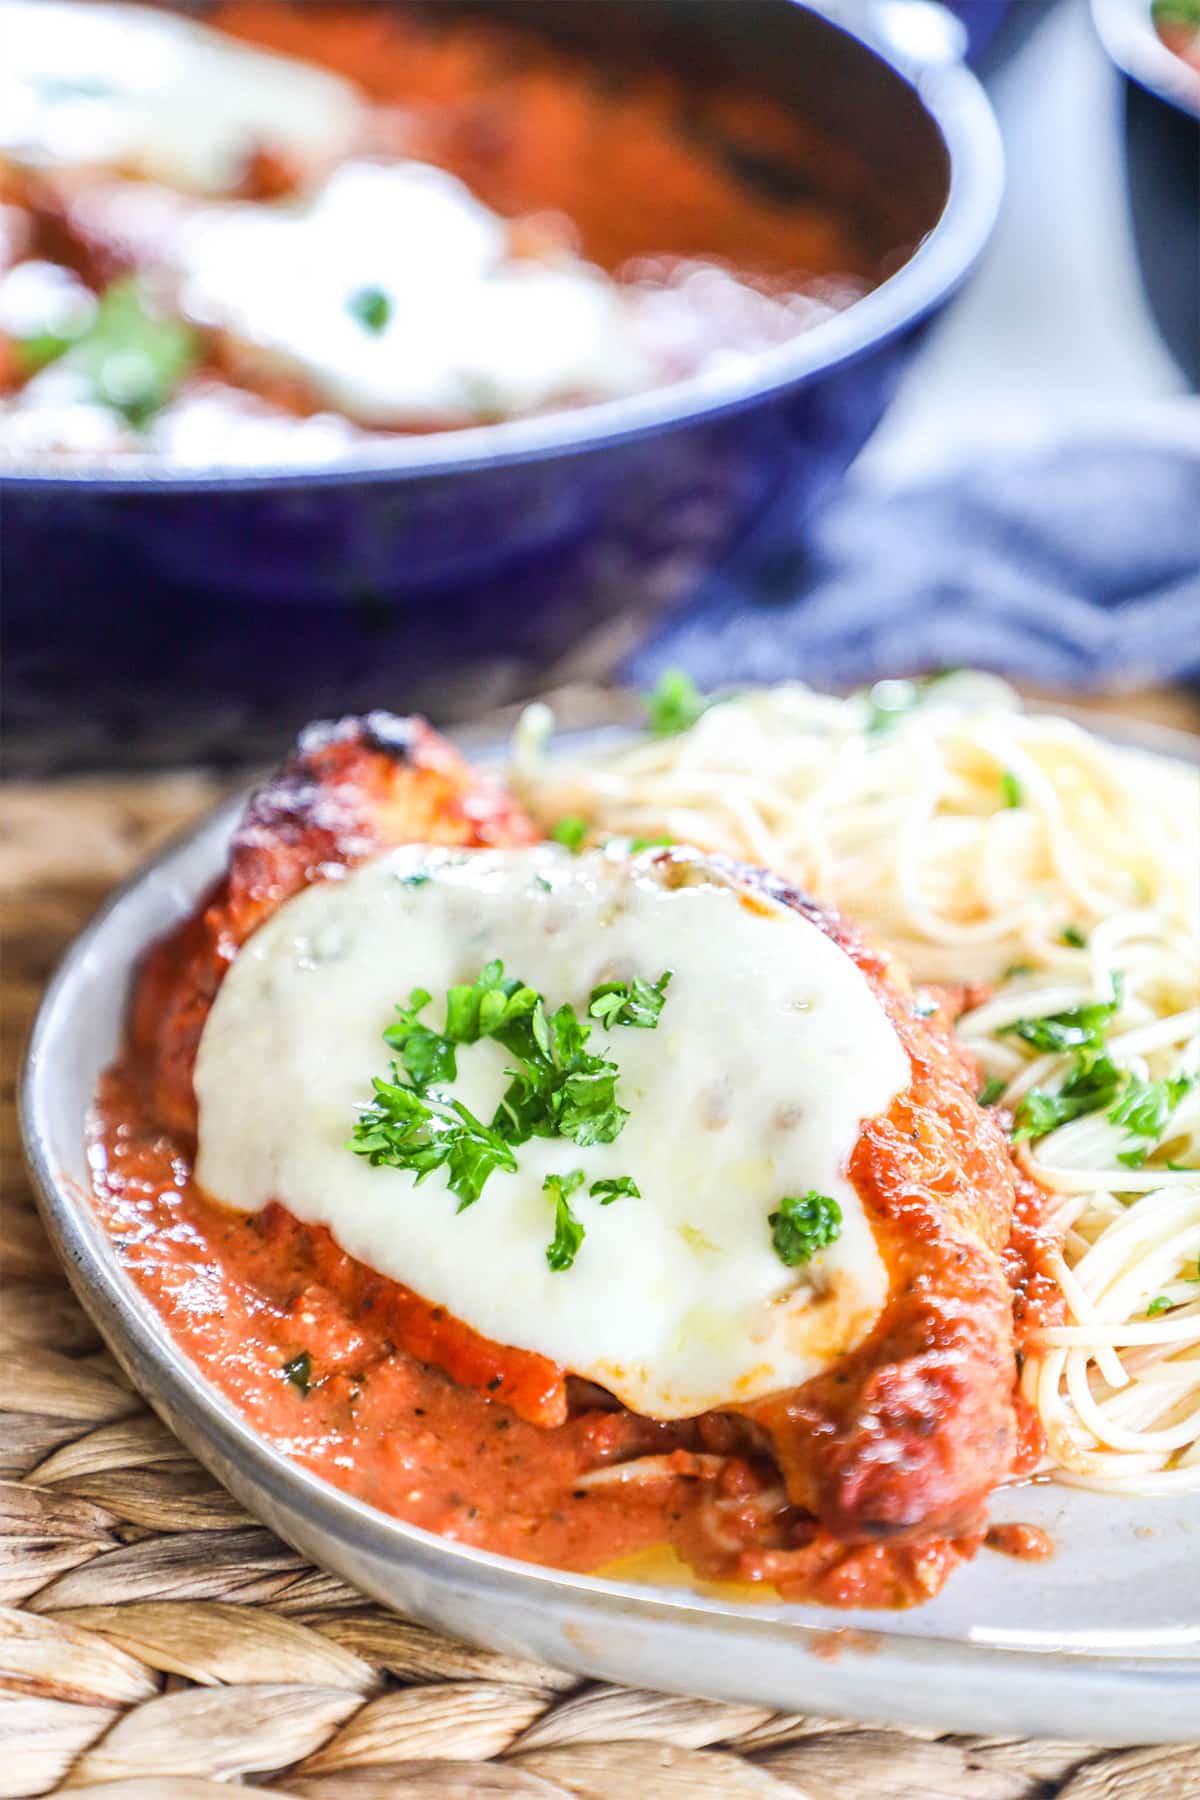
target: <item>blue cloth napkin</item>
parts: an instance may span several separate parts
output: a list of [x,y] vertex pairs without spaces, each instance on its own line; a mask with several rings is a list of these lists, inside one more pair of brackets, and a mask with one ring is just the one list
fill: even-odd
[[1056,689],[1124,688],[1200,679],[1200,444],[1120,444],[1108,440],[1021,454],[994,454],[943,480],[882,493],[849,484],[819,517],[802,529],[790,520],[786,495],[721,571],[634,654],[626,673],[643,687],[669,666],[685,667],[703,688],[795,677],[820,687],[843,688],[886,676],[969,664]]

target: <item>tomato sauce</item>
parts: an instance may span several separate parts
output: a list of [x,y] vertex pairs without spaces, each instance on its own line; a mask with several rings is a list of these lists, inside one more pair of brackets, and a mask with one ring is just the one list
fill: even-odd
[[[702,89],[641,58],[636,68],[617,57],[597,66],[500,17],[368,5],[280,5],[277,0],[227,0],[210,22],[261,47],[318,64],[352,80],[380,111],[374,124],[381,150],[434,162],[456,175],[488,206],[510,219],[566,220],[584,255],[613,273],[637,257],[713,259],[758,274],[853,274],[873,285],[888,227],[870,173],[853,151],[758,92],[735,86]],[[792,171],[780,194],[738,173],[752,167]]]
[[911,1082],[884,1115],[866,1122],[848,1167],[889,1271],[889,1301],[860,1348],[802,1387],[719,1412],[664,1424],[641,1416],[539,1355],[490,1342],[431,1302],[346,1256],[326,1229],[301,1223],[278,1201],[249,1216],[218,1206],[192,1179],[196,1121],[191,1070],[208,1009],[238,944],[295,891],[389,842],[523,843],[534,830],[501,790],[475,776],[427,726],[375,716],[309,731],[284,771],[255,796],[232,846],[229,871],[192,918],[150,951],[136,986],[127,1049],[101,1082],[89,1127],[96,1207],[124,1266],[205,1376],[275,1445],[316,1474],[374,1506],[453,1540],[541,1564],[587,1572],[674,1559],[698,1577],[836,1606],[903,1607],[929,1598],[984,1541],[987,1495],[1038,1457],[1036,1422],[1014,1393],[1019,1328],[1050,1308],[1039,1190],[1017,1179],[1000,1122],[975,1101],[979,1072],[951,1034],[951,998],[912,993],[903,974],[844,921],[767,873],[741,870],[747,902],[769,900],[802,911],[853,958],[887,1012],[910,1062]]
[[[670,1424],[638,1418],[534,1354],[492,1345],[443,1312],[345,1255],[324,1228],[302,1224],[278,1204],[248,1216],[217,1207],[192,1181],[188,1152],[153,1119],[147,1084],[134,1057],[104,1077],[91,1121],[97,1207],[125,1266],[201,1370],[262,1434],[311,1471],[383,1510],[457,1541],[552,1566],[589,1572],[667,1543],[703,1578],[757,1583],[789,1597],[840,1606],[902,1607],[930,1597],[983,1540],[983,1517],[965,1519],[948,1535],[901,1543],[847,1544],[821,1528],[786,1493],[760,1427],[771,1406]],[[649,1453],[671,1459],[660,1480],[580,1486],[588,1476]],[[843,1374],[784,1398],[794,1412],[835,1406],[847,1388]],[[864,1137],[857,1180],[879,1184],[888,1161]],[[953,1386],[963,1378],[950,1349],[958,1326],[932,1351],[941,1379]],[[878,1379],[879,1342],[862,1353],[863,1379]],[[964,1286],[978,1282],[979,1264],[962,1263]],[[967,1169],[982,1174],[969,1145],[962,1145]],[[937,1236],[928,1237],[924,1254],[937,1255]],[[909,1410],[904,1428],[920,1433]]]

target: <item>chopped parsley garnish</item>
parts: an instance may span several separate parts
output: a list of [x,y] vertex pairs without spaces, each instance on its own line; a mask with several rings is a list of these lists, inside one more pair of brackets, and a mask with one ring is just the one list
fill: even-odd
[[355,291],[347,300],[347,310],[363,328],[373,334],[379,334],[385,329],[391,318],[393,307],[391,298],[385,290],[376,286],[366,286]]
[[411,991],[408,1007],[397,1007],[400,1022],[387,1028],[383,1039],[399,1054],[413,1086],[420,1090],[457,1079],[456,1045],[474,1043],[485,1037],[494,1037],[508,1045],[505,1033],[533,1011],[540,998],[535,991],[518,981],[504,978],[502,963],[496,959],[484,967],[474,984],[451,987],[446,996],[446,1024],[442,1034],[421,1023],[418,1016],[431,1001],[431,996],[424,988]]
[[631,982],[613,981],[601,984],[592,990],[588,1008],[589,1016],[598,1020],[609,1030],[619,1025],[642,1029],[656,1029],[666,996],[666,989],[672,979],[672,971],[666,970],[653,984],[636,975]]
[[630,840],[629,848],[631,855],[652,848],[670,847],[676,844],[677,840],[671,835],[665,833],[650,837],[635,837]]
[[1060,940],[1064,945],[1083,950],[1087,945],[1087,938],[1076,924],[1068,924],[1063,929],[1060,935]]
[[565,1175],[548,1175],[543,1182],[543,1191],[551,1196],[555,1203],[555,1235],[546,1249],[546,1260],[551,1270],[557,1272],[567,1270],[572,1266],[585,1235],[584,1227],[573,1212],[568,1197],[585,1181],[584,1171],[578,1169]]
[[418,1016],[433,998],[424,988],[410,991],[408,1008],[397,1006],[400,1022],[388,1027],[383,1034],[385,1042],[398,1053],[413,1086],[422,1090],[437,1082],[455,1080],[457,1073],[455,1050],[451,1040],[419,1022]]
[[1002,773],[1000,781],[1001,792],[1006,808],[1015,809],[1021,806],[1024,800],[1024,792],[1022,784],[1019,779],[1011,770],[1005,769]]
[[1106,1029],[1122,1004],[1122,982],[1119,974],[1113,977],[1113,996],[1111,1000],[1094,1002],[1038,1018],[1020,1019],[1000,1029],[999,1035],[1015,1035],[1039,1051],[1050,1053],[1063,1053],[1085,1049],[1101,1051],[1104,1046]]
[[516,1026],[533,1013],[540,998],[536,991],[519,980],[505,977],[503,963],[497,958],[486,965],[474,983],[454,986],[447,993],[446,1035],[456,1043],[470,1044],[487,1037],[495,1038],[510,1048],[516,1047],[510,1039]]
[[1006,1081],[998,1077],[990,1077],[977,1095],[978,1104],[984,1107],[994,1106],[1004,1093],[1007,1086]]
[[1157,1141],[1163,1137],[1172,1114],[1181,1101],[1195,1084],[1196,1077],[1184,1073],[1176,1077],[1144,1082],[1131,1078],[1120,1099],[1108,1114],[1111,1123],[1125,1126],[1131,1135]]
[[57,361],[77,373],[89,387],[93,400],[121,414],[132,426],[141,427],[171,399],[180,381],[191,371],[201,351],[198,334],[181,319],[162,315],[147,305],[139,279],[127,275],[113,282],[101,296],[85,329],[71,337],[44,331],[24,341],[21,354],[32,369]]
[[1002,1030],[1020,1037],[1038,1051],[1069,1054],[1073,1065],[1059,1089],[1053,1093],[1035,1087],[1019,1103],[1014,1118],[1013,1142],[1040,1138],[1080,1116],[1103,1111],[1113,1125],[1124,1126],[1133,1142],[1115,1158],[1124,1168],[1141,1169],[1154,1146],[1163,1139],[1173,1112],[1198,1079],[1189,1073],[1145,1082],[1117,1066],[1106,1052],[1106,1030],[1122,1003],[1122,977],[1113,976],[1113,998],[1036,1019],[1021,1020]]
[[1051,1093],[1036,1087],[1023,1097],[1015,1112],[1013,1142],[1041,1138],[1060,1126],[1086,1114],[1111,1106],[1116,1099],[1124,1079],[1122,1072],[1105,1054],[1090,1051],[1077,1055],[1075,1065],[1058,1091]]
[[803,1198],[789,1196],[782,1199],[778,1210],[769,1215],[773,1246],[780,1259],[786,1266],[795,1267],[809,1262],[818,1251],[837,1240],[842,1230],[842,1212],[837,1200],[811,1189]]
[[419,1092],[398,1082],[377,1077],[373,1079],[374,1101],[360,1116],[347,1147],[366,1157],[372,1166],[389,1166],[414,1172],[417,1186],[437,1168],[446,1167],[448,1189],[458,1196],[460,1213],[478,1199],[489,1176],[497,1167],[515,1171],[517,1164],[510,1145],[498,1131],[481,1123],[461,1102]]
[[566,1003],[548,1018],[540,1003],[519,1031],[501,1040],[516,1053],[517,1066],[509,1071],[511,1079],[495,1116],[495,1125],[509,1142],[519,1144],[533,1137],[567,1136],[582,1147],[617,1138],[629,1113],[616,1099],[617,1064],[585,1049],[591,1030]]
[[1029,975],[1034,972],[1033,965],[1028,963],[1016,963],[1007,967],[1003,973],[1003,980],[1014,979]]
[[[503,962],[494,958],[473,983],[454,986],[446,994],[446,1024],[440,1032],[420,1020],[432,998],[426,989],[414,989],[383,1037],[401,1060],[391,1065],[391,1079],[373,1078],[373,1099],[360,1115],[347,1146],[372,1164],[409,1170],[419,1183],[437,1168],[445,1167],[449,1189],[459,1196],[459,1212],[477,1200],[493,1169],[517,1170],[513,1148],[535,1137],[567,1137],[581,1147],[614,1141],[629,1115],[617,1098],[618,1065],[586,1048],[592,1029],[567,1003],[548,1016],[542,996],[522,981],[504,975]],[[510,1052],[509,1084],[489,1125],[440,1089],[457,1078],[457,1047],[492,1038]],[[595,993],[613,1001],[613,1021],[650,1029],[658,1022],[670,971],[651,984],[636,977],[617,993]],[[630,1177],[622,1177],[592,1189],[604,1203],[638,1190]]]
[[1167,1295],[1159,1295],[1149,1303],[1146,1309],[1146,1317],[1154,1317],[1170,1309],[1172,1301]]
[[573,854],[579,854],[589,831],[589,822],[580,815],[566,815],[558,820],[550,834],[553,840],[566,848]]
[[663,672],[652,692],[644,698],[649,729],[657,736],[676,735],[691,728],[713,703],[702,694],[689,674],[681,669],[671,669]]
[[590,1197],[599,1199],[601,1205],[608,1205],[620,1198],[641,1198],[640,1190],[632,1177],[622,1176],[593,1182],[589,1190]]
[[402,886],[413,888],[424,886],[432,880],[431,874],[426,871],[415,871],[398,877]]
[[312,1368],[310,1354],[306,1351],[298,1354],[283,1365],[282,1373],[289,1382],[298,1389],[302,1396],[307,1397],[312,1387]]

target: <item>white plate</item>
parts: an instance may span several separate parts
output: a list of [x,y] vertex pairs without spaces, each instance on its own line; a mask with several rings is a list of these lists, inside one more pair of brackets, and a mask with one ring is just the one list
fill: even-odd
[[[118,1049],[132,974],[146,945],[184,916],[221,866],[240,803],[225,806],[120,888],[72,947],[48,989],[33,1034],[22,1093],[22,1127],[44,1220],[82,1302],[138,1387],[188,1446],[250,1510],[306,1555],[387,1604],[468,1640],[622,1683],[820,1714],[868,1718],[951,1731],[1038,1735],[1110,1744],[1194,1739],[1200,1714],[1200,1505],[1195,1501],[1116,1500],[1052,1485],[1025,1486],[996,1496],[993,1517],[1042,1524],[1058,1546],[1049,1562],[1025,1563],[983,1551],[926,1607],[905,1613],[847,1612],[784,1604],[750,1606],[561,1573],[459,1546],[375,1511],[299,1468],[257,1435],[181,1354],[157,1314],[124,1273],[89,1204],[83,1120],[99,1074]],[[1146,740],[1137,729],[1114,725],[1113,736]],[[1176,753],[1195,755],[1189,740],[1175,738]],[[871,1635],[830,1639],[848,1627]],[[1165,748],[1174,734],[1156,734],[1154,748]]]

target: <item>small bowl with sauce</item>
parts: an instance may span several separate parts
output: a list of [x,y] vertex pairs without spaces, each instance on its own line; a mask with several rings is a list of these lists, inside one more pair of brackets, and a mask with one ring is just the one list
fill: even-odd
[[[94,380],[92,362],[72,348],[0,406],[0,493],[5,513],[11,766],[267,754],[305,717],[387,698],[446,720],[521,695],[588,651],[596,672],[649,614],[688,591],[773,500],[802,513],[828,492],[878,421],[923,324],[960,282],[991,231],[1003,179],[998,133],[984,94],[960,58],[965,35],[951,14],[925,0],[878,0],[845,25],[795,0],[626,0],[589,8],[538,0],[305,8],[231,0],[202,14],[230,43],[309,63],[303,118],[327,126],[330,167],[304,170],[318,132],[293,133],[290,158],[261,147],[219,182],[185,133],[140,163],[96,83],[47,82],[64,127],[118,136],[117,181],[58,181],[51,158],[0,158],[36,217],[38,258],[59,262],[118,347],[136,306],[187,312],[191,361],[169,331],[154,338],[153,374],[171,373],[167,395],[120,392],[79,408],[68,375]],[[59,453],[58,401],[83,436]],[[50,442],[28,396],[49,390]],[[221,111],[243,104],[227,80]]]
[[1200,0],[1091,0],[1093,21],[1111,60],[1134,82],[1194,118],[1200,118]]

